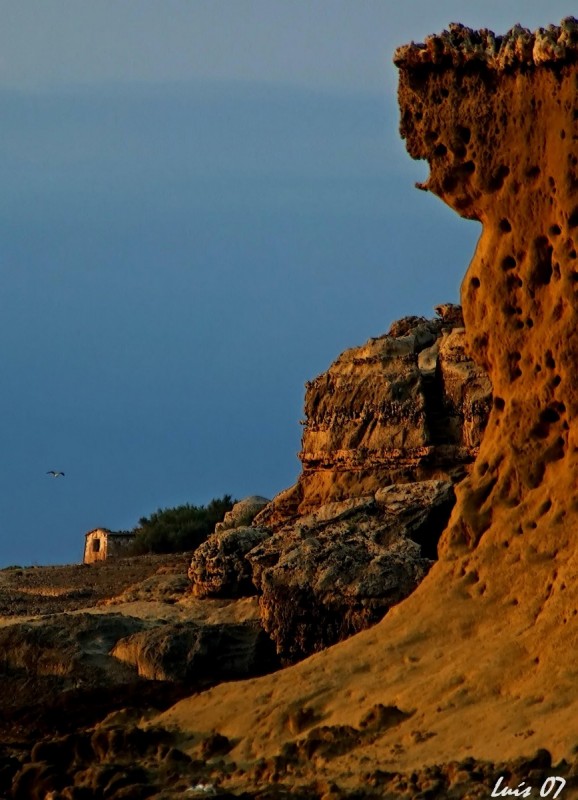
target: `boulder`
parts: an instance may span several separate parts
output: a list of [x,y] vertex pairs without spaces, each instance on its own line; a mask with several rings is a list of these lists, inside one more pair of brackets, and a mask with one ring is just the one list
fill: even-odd
[[253,595],[256,591],[252,579],[251,565],[245,558],[246,554],[270,536],[268,529],[248,527],[244,526],[215,532],[194,551],[188,573],[192,586],[193,594],[198,597],[235,597]]
[[120,661],[136,668],[139,676],[152,680],[180,682],[227,680],[244,678],[265,672],[276,665],[272,644],[258,623],[252,621],[240,624],[207,625],[190,621],[185,624],[170,624],[143,631],[120,640],[115,644],[111,654]]
[[271,500],[261,496],[256,495],[250,496],[234,504],[232,509],[226,513],[222,522],[216,524],[215,528],[215,532],[220,532],[250,525],[256,516]]
[[284,662],[291,662],[323,649],[377,622],[394,605],[409,595],[426,575],[436,555],[437,541],[448,520],[454,501],[453,487],[450,481],[427,481],[384,488],[375,495],[325,506],[278,531],[246,555],[253,568],[253,579],[261,593],[260,604],[262,625],[275,642],[278,653]]

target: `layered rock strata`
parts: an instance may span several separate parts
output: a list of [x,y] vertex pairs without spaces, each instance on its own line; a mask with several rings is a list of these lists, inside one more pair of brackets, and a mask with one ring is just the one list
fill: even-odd
[[323,649],[379,621],[391,607],[409,595],[422,580],[437,557],[437,544],[454,502],[452,482],[462,477],[476,454],[491,406],[491,387],[487,376],[463,353],[463,321],[460,306],[449,304],[436,307],[438,318],[408,317],[393,323],[388,334],[343,353],[330,368],[307,387],[301,476],[297,485],[268,504],[262,497],[240,501],[193,555],[188,573],[196,597],[235,597],[258,593],[262,625],[276,644],[277,652],[287,664]]
[[373,494],[381,487],[395,483],[436,479],[456,480],[463,477],[476,456],[491,405],[491,386],[485,373],[463,351],[464,333],[460,307],[448,304],[438,307],[439,318],[408,317],[393,323],[387,335],[369,340],[365,345],[344,351],[326,372],[307,384],[305,402],[305,415],[301,451],[302,473],[296,485],[276,497],[257,518],[257,523],[277,527],[293,517],[309,513],[322,504]]

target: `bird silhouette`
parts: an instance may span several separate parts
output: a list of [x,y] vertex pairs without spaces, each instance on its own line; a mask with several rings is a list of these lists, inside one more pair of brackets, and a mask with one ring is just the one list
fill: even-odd
[[55,478],[60,477],[64,477],[65,473],[61,471],[50,470],[45,474],[48,474]]

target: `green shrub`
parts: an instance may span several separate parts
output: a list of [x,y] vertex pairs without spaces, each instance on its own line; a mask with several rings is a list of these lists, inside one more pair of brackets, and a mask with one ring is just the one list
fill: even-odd
[[226,512],[230,510],[235,502],[229,494],[222,497],[211,500],[207,506],[182,505],[174,508],[159,509],[148,517],[142,517],[133,532],[137,535],[130,549],[132,554],[185,552],[196,549],[213,531],[216,523],[222,521]]

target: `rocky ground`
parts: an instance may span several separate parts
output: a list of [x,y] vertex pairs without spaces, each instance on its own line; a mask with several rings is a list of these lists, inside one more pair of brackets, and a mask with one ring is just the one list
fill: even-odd
[[0,798],[48,800],[210,797],[390,800],[479,800],[493,796],[578,798],[578,671],[577,486],[578,441],[576,260],[578,223],[577,86],[578,20],[531,33],[518,27],[503,37],[453,24],[449,31],[399,50],[401,127],[410,155],[430,163],[428,188],[464,217],[483,222],[483,233],[462,287],[465,324],[459,306],[440,305],[436,320],[412,317],[396,322],[387,334],[347,351],[307,387],[300,476],[295,486],[251,512],[232,514],[190,558],[129,560],[97,567],[10,569],[0,574]]
[[45,567],[22,567],[16,566],[0,570],[0,618],[46,614],[53,614],[82,608],[93,607],[122,593],[125,589],[141,584],[152,576],[162,574],[182,577],[189,559],[187,554],[173,555],[151,555],[123,559],[116,562],[103,562],[90,565],[76,565]]

